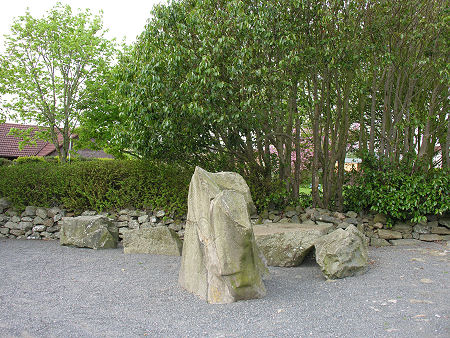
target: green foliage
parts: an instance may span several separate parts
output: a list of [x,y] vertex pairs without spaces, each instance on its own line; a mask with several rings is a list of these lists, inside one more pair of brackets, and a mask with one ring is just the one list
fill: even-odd
[[372,210],[386,215],[391,220],[409,220],[416,222],[423,220],[429,214],[442,215],[450,210],[450,172],[446,169],[434,169],[427,171],[413,171],[407,163],[400,167],[366,155],[363,160],[361,172],[356,175],[354,183],[345,187],[345,205],[347,210]]
[[168,211],[183,215],[186,211],[189,181],[192,173],[185,169],[160,163],[144,161],[123,161],[119,160],[103,161],[94,160],[90,161],[80,161],[70,164],[62,164],[41,162],[25,163],[19,166],[0,167],[0,196],[8,196],[16,207],[22,208],[28,205],[46,206],[61,205],[68,209],[79,210],[93,209],[98,211],[130,207],[143,209],[148,208],[163,208]]
[[11,165],[12,162],[9,160],[4,158],[0,158],[0,167],[4,166],[8,166]]
[[64,194],[65,189],[63,183],[65,176],[64,171],[53,164],[39,161],[33,161],[27,162],[25,159],[20,165],[6,166],[0,167],[0,195],[8,197],[9,199],[17,208],[22,209],[28,205],[34,205],[48,207],[60,204],[60,199]]
[[48,161],[43,157],[37,156],[29,156],[27,157],[18,157],[18,158],[13,160],[13,164],[15,165],[19,165],[33,163],[44,163]]
[[[13,133],[31,143],[38,139],[50,140],[54,143],[61,161],[65,161],[68,154],[70,133],[78,123],[79,117],[84,110],[89,109],[90,83],[99,78],[108,69],[114,53],[115,45],[105,38],[101,15],[92,15],[89,10],[73,13],[70,6],[57,3],[43,18],[33,17],[28,10],[24,15],[14,19],[10,35],[5,35],[4,52],[0,56],[0,95],[4,94],[1,109],[8,112],[10,117],[37,124],[47,128],[45,132],[33,133],[16,130]],[[63,135],[62,153],[59,146],[57,134]]]

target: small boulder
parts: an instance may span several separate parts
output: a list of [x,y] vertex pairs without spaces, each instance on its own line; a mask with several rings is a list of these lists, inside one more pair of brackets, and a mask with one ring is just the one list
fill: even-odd
[[68,217],[64,219],[60,232],[60,244],[65,245],[98,249],[116,248],[118,241],[118,229],[106,216],[80,216],[78,217],[70,218]]
[[331,233],[318,239],[315,244],[316,251],[316,261],[319,265],[323,273],[327,279],[331,279],[342,278],[364,272],[368,264],[368,248],[365,236],[351,224],[346,230],[338,229]]
[[182,251],[182,243],[175,231],[166,227],[160,226],[160,227],[132,230],[128,231],[123,234],[123,241],[124,253],[128,254],[131,253],[142,253],[162,255],[180,256]]

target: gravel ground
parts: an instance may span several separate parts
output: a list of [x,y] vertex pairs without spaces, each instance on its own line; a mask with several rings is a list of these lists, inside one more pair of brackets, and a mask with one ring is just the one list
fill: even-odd
[[181,258],[141,254],[125,255],[121,249],[103,250],[98,251],[60,246],[57,241],[4,240],[0,241],[0,337],[124,337],[147,336],[170,337],[175,336],[256,337],[450,337],[450,290],[448,246],[432,243],[409,247],[370,248],[370,269],[363,275],[335,281],[326,281],[314,261],[310,258],[298,268],[270,268],[271,275],[265,281],[268,295],[264,298],[224,305],[211,305],[184,291],[176,283]]

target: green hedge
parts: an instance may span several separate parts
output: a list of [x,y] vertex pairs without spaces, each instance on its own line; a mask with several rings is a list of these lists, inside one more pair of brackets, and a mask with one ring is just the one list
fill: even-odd
[[186,213],[188,188],[192,172],[188,169],[156,162],[123,160],[101,161],[92,161],[67,164],[48,163],[44,162],[24,163],[19,166],[0,166],[0,196],[8,196],[15,206],[20,209],[28,205],[32,205],[48,207],[58,205],[74,210],[82,210],[93,209],[98,211],[125,208],[129,207],[141,209],[150,208],[163,208],[167,211],[182,214]]
[[446,169],[434,169],[424,172],[418,172],[406,165],[400,166],[395,166],[387,162],[366,155],[363,160],[361,172],[355,178],[355,182],[345,187],[344,192],[346,209],[355,211],[370,210],[385,214],[390,222],[397,220],[410,220],[415,223],[426,219],[426,215],[441,215],[450,212],[450,172]]

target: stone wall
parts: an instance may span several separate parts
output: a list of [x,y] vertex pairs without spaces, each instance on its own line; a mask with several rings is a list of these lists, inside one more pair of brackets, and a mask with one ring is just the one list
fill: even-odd
[[32,206],[28,206],[21,214],[0,201],[0,238],[23,239],[47,239],[45,240],[59,239],[59,231],[65,218],[73,217],[81,215],[90,216],[101,214],[109,217],[119,229],[119,238],[122,239],[125,232],[132,229],[145,228],[160,226],[166,226],[176,231],[182,239],[184,235],[185,220],[175,220],[163,210],[147,211],[129,210],[127,209],[121,210],[116,213],[98,213],[94,211],[86,211],[82,213],[74,213],[57,207],[51,208],[40,208]]
[[387,225],[387,221],[385,216],[380,214],[358,214],[352,211],[345,213],[333,212],[326,210],[309,208],[305,210],[298,208],[288,208],[285,212],[274,211],[264,212],[259,216],[253,216],[254,222],[270,226],[271,223],[281,222],[304,223],[311,225],[329,224],[333,224],[332,230],[339,228],[345,229],[351,224],[355,225],[359,230],[365,234],[371,246],[381,246],[411,244],[418,240],[425,241],[450,241],[450,219],[449,215],[439,217],[434,215],[427,217],[427,221],[415,224],[408,222],[400,222],[395,224],[391,227]]
[[[351,211],[346,213],[332,212],[320,209],[288,208],[284,211],[266,211],[258,215],[252,215],[252,224],[263,224],[269,226],[273,223],[305,223],[310,225],[319,224],[333,224],[333,230],[337,228],[345,228],[351,224],[355,226],[367,236],[370,245],[375,246],[399,245],[412,243],[416,240],[429,241],[450,241],[450,217],[429,216],[427,221],[416,224],[407,223],[398,223],[391,227],[386,226],[386,219],[383,215],[377,214],[362,215]],[[56,207],[52,208],[41,208],[30,206],[20,213],[11,208],[5,199],[0,199],[0,238],[23,239],[43,239],[48,240],[59,239],[59,230],[65,217],[74,217],[79,215]],[[119,238],[123,239],[123,234],[131,229],[146,228],[158,226],[166,226],[177,232],[180,238],[184,238],[185,218],[174,220],[172,215],[167,214],[162,210],[145,211],[124,209],[113,213],[100,213],[111,218],[119,230]],[[96,215],[96,211],[85,211],[81,215]]]

